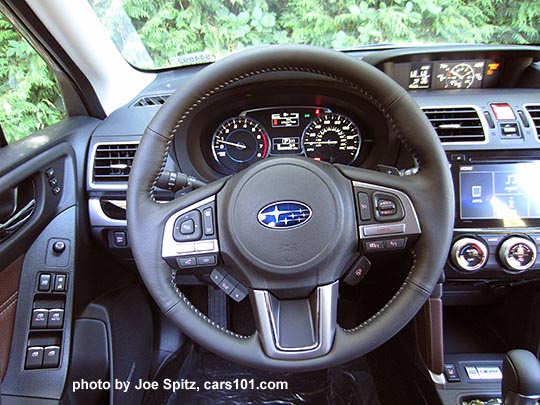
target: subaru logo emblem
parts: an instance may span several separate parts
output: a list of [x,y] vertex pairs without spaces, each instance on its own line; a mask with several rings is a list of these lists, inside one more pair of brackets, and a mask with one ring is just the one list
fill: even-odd
[[312,211],[310,207],[303,203],[291,201],[282,201],[267,205],[258,212],[258,221],[264,226],[273,229],[288,229],[300,226],[308,222],[312,216]]

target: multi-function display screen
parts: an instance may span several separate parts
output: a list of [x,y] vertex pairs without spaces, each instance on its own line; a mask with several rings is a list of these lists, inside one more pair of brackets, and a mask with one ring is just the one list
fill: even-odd
[[540,162],[526,163],[477,164],[460,166],[459,171],[460,215],[462,220],[480,219],[485,220],[497,219],[501,220],[518,221],[522,219],[529,219],[540,218]]

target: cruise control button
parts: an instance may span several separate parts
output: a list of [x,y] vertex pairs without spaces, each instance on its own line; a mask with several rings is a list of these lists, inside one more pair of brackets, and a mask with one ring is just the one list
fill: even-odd
[[58,367],[60,358],[60,347],[58,346],[49,346],[44,348],[43,355],[43,367],[45,368],[49,368]]
[[395,238],[391,239],[385,240],[385,247],[388,249],[404,249],[406,245],[406,238]]
[[48,310],[44,309],[35,309],[32,311],[31,328],[45,328],[47,327],[48,317]]
[[50,329],[58,329],[63,327],[64,315],[64,310],[62,309],[51,309],[48,313],[48,323],[47,327]]
[[360,210],[360,217],[362,221],[367,221],[371,220],[371,210],[369,197],[367,193],[361,192],[359,193],[358,194],[358,202]]
[[362,227],[364,236],[373,236],[380,235],[378,236],[396,234],[401,234],[405,233],[405,224],[390,224],[388,225],[378,225],[366,227]]
[[26,369],[32,369],[41,368],[43,363],[43,348],[41,347],[29,347],[27,350],[25,366]]
[[364,247],[365,251],[377,251],[384,250],[385,248],[384,243],[385,242],[381,240],[379,241],[374,241],[364,242]]

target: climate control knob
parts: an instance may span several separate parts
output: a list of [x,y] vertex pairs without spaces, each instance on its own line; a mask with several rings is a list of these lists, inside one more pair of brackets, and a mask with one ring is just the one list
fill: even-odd
[[462,238],[454,242],[451,251],[451,262],[459,269],[465,271],[475,271],[484,266],[488,258],[488,250],[486,245],[478,239],[465,237],[467,238]]
[[521,272],[530,268],[536,260],[537,254],[536,244],[526,238],[514,236],[507,239],[502,243],[499,249],[499,257],[504,267],[511,272]]

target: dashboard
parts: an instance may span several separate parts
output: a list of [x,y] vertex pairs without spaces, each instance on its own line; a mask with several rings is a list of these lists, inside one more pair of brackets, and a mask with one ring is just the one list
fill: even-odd
[[[350,54],[377,67],[405,88],[424,111],[445,149],[454,182],[456,203],[454,243],[445,270],[447,280],[508,280],[540,277],[540,195],[535,181],[540,177],[540,48],[519,46],[440,46],[358,51]],[[204,100],[188,118],[175,137],[165,170],[185,173],[204,182],[209,182],[237,172],[263,159],[278,159],[283,156],[295,156],[403,175],[413,172],[418,163],[401,143],[389,122],[369,99],[334,81],[299,72],[294,77],[271,73],[229,87]],[[124,197],[130,162],[142,133],[172,89],[180,88],[198,68],[164,71],[136,100],[109,116],[96,130],[90,145],[88,176],[90,219],[97,238],[101,238],[104,245],[116,253],[129,257],[128,242],[122,246],[115,244],[115,233],[125,228]],[[156,198],[168,199],[174,197],[170,191],[160,190]],[[102,170],[96,163],[107,159],[111,162]]]

